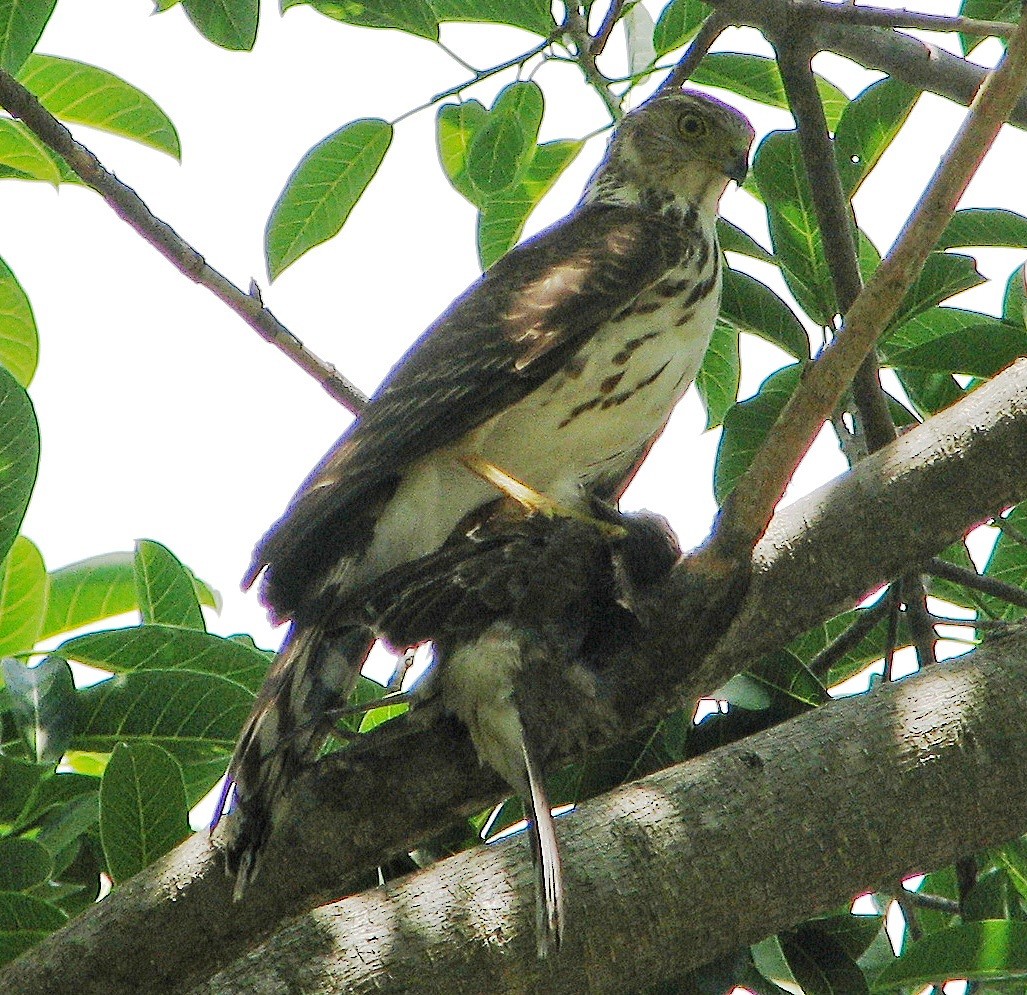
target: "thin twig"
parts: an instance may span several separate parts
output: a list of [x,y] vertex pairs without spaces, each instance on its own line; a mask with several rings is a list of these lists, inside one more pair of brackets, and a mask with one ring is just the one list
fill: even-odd
[[[543,53],[552,43],[558,32],[554,32],[542,42],[527,51],[503,62],[483,70],[478,70],[462,62],[472,73],[471,77],[433,95],[430,99],[403,112],[390,121],[393,126],[406,119],[432,107],[446,98],[459,95],[465,90],[484,80],[509,69],[522,66],[534,57]],[[447,53],[459,61],[458,57],[446,48]]]
[[612,0],[601,24],[593,38],[590,46],[592,58],[597,59],[605,49],[613,29],[620,17],[624,6],[624,0]]
[[1000,517],[996,517],[992,524],[1001,531],[1004,536],[1020,545],[1027,546],[1027,535],[1007,519]]
[[691,76],[718,37],[731,22],[730,17],[715,11],[704,22],[683,56],[677,63],[668,77],[659,87],[659,94],[679,89]]
[[903,888],[894,892],[893,897],[901,903],[906,900],[910,905],[923,909],[955,915],[959,915],[959,903],[952,899],[937,895],[907,890]]
[[574,43],[576,60],[588,84],[593,88],[603,101],[612,119],[618,122],[623,115],[620,99],[610,89],[610,82],[597,66],[596,57],[592,50],[592,37],[588,32],[586,20],[578,10],[569,9],[564,24],[564,31],[568,38]]
[[936,645],[937,637],[926,602],[926,595],[923,583],[920,576],[913,574],[902,579],[901,584],[906,611],[919,667],[923,667],[937,662]]
[[898,584],[893,584],[889,589],[887,600],[889,609],[888,624],[883,657],[884,666],[883,673],[883,682],[888,683],[893,681],[894,658],[897,642],[898,626],[900,615],[901,599]]
[[978,630],[1001,630],[1009,628],[1011,624],[1008,620],[1000,619],[962,618],[954,616],[946,616],[930,613],[929,617],[933,625],[938,626],[942,625],[971,628]]
[[165,222],[155,216],[135,192],[103,167],[95,155],[74,139],[69,130],[46,110],[35,96],[4,70],[0,70],[0,105],[27,127],[48,148],[62,157],[74,173],[88,186],[95,190],[114,211],[121,218],[189,279],[205,287],[239,316],[265,340],[276,347],[320,384],[334,398],[354,413],[359,413],[366,401],[365,395],[330,364],[316,356],[269,311],[262,305],[259,292],[247,294],[208,264],[200,253],[182,238]]
[[855,621],[832,642],[810,660],[809,666],[812,672],[819,677],[828,673],[830,669],[851,650],[858,646],[866,636],[887,614],[889,606],[888,596],[884,596],[873,605],[857,610]]
[[1027,19],[1013,34],[999,67],[988,75],[957,135],[900,236],[846,316],[839,334],[804,371],[800,388],[792,395],[761,448],[725,503],[715,533],[705,552],[716,570],[718,563],[735,563],[747,556],[765,529],[799,461],[892,316],[932,250],[970,180],[998,133],[1004,120],[1021,95],[1027,75]]
[[[778,62],[790,108],[796,121],[799,139],[825,255],[840,314],[845,315],[864,287],[858,261],[851,208],[845,195],[822,103],[811,66],[812,38],[791,32],[773,40],[778,53]],[[852,383],[852,391],[869,453],[895,440],[896,432],[885,394],[881,386],[876,356],[871,352],[859,367]]]
[[925,933],[920,923],[916,907],[911,898],[911,893],[900,888],[894,895],[895,899],[901,910],[906,923],[910,938],[914,941],[921,939]]
[[933,558],[926,565],[927,572],[934,576],[965,586],[1017,606],[1027,608],[1027,590],[992,577],[982,575],[973,570],[949,563],[939,558]]

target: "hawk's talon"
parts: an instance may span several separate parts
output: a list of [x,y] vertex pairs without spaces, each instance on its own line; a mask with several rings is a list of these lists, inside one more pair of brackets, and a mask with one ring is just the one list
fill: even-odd
[[550,496],[536,490],[477,454],[468,454],[461,460],[468,469],[497,488],[501,493],[515,501],[531,514],[540,514],[550,519],[559,517],[572,519],[590,525],[609,539],[621,539],[627,535],[627,530],[623,527],[594,516],[574,507],[559,503]]

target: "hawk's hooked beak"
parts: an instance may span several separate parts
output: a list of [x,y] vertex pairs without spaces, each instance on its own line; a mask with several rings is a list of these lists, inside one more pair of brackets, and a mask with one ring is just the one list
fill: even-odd
[[740,186],[744,183],[748,173],[748,150],[746,149],[733,153],[727,160],[725,172],[728,177],[733,180]]

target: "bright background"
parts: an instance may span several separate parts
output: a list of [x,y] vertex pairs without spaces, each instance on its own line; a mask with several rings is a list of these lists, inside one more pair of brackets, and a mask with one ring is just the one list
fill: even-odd
[[[208,624],[215,633],[251,632],[262,646],[278,643],[255,596],[237,588],[255,541],[280,513],[299,482],[345,427],[350,417],[314,383],[206,292],[180,275],[87,189],[5,181],[0,186],[0,250],[33,302],[41,338],[41,363],[30,389],[42,427],[42,468],[23,531],[39,545],[50,569],[84,557],[130,547],[138,537],[159,539],[224,595],[224,610]],[[225,53],[199,37],[180,8],[152,17],[148,0],[79,0],[59,4],[38,49],[104,67],[144,90],[171,116],[182,138],[183,164],[122,139],[76,127],[75,135],[212,263],[244,289],[255,277],[271,310],[314,351],[369,392],[415,337],[477,274],[473,210],[446,182],[435,158],[433,110],[403,120],[385,163],[339,237],[305,257],[268,288],[262,249],[264,223],[287,177],[309,147],[355,117],[395,118],[468,76],[440,47],[401,33],[343,26],[301,6],[283,17],[267,2],[253,53]],[[667,514],[687,548],[705,538],[715,510],[710,484],[718,433],[705,433],[701,407],[694,392],[687,397],[624,502]],[[962,109],[930,94],[922,98],[904,134],[870,177],[856,203],[860,223],[885,252],[962,118]],[[571,65],[548,65],[536,78],[551,95],[540,139],[580,137],[605,123],[605,111]],[[1027,136],[1008,128],[964,199],[967,206],[1005,205],[1027,214]],[[537,44],[535,37],[509,28],[446,25],[443,42],[479,67],[499,62]],[[603,139],[592,141],[529,223],[529,234],[570,209],[602,151]],[[997,283],[966,293],[959,303],[997,313],[1005,278],[1023,260],[1021,251],[979,252],[980,268]],[[845,468],[831,437],[820,439],[790,489],[790,500]],[[723,200],[723,213],[769,245],[760,209],[746,193],[731,189]],[[743,397],[785,358],[751,338],[743,355]],[[852,96],[877,76],[828,55],[814,65]],[[765,131],[790,125],[789,115],[731,97]],[[730,32],[716,46],[770,52],[754,32]],[[605,65],[611,74],[625,70],[620,30],[611,39]],[[471,91],[486,103],[510,75]],[[955,14],[958,3],[924,2],[907,6]],[[989,41],[974,53],[984,63],[996,58],[999,45]],[[771,269],[745,261],[757,276],[770,280]]]

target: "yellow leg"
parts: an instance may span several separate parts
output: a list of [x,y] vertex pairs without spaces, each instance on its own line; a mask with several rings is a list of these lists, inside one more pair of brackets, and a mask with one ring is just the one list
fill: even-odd
[[590,524],[602,534],[612,538],[621,538],[627,533],[623,527],[604,521],[575,508],[565,506],[514,477],[499,467],[480,456],[472,454],[462,457],[462,461],[467,468],[496,487],[499,492],[514,500],[532,514],[542,514],[548,518],[561,517],[574,519]]

